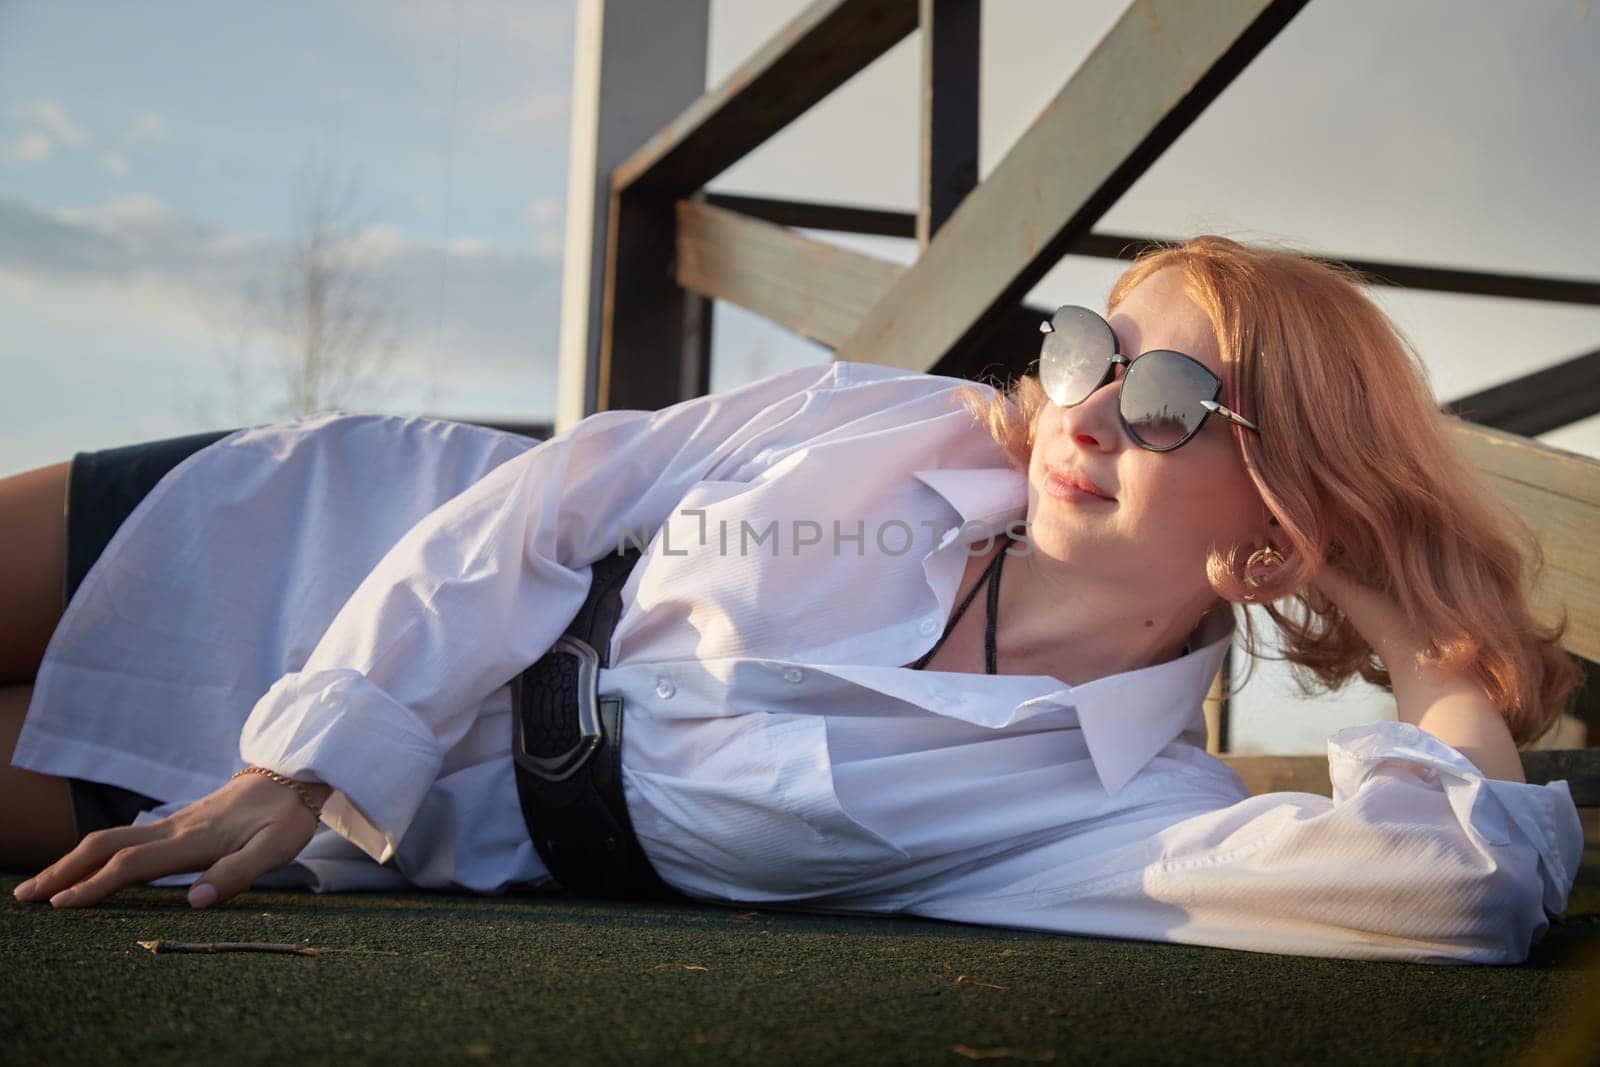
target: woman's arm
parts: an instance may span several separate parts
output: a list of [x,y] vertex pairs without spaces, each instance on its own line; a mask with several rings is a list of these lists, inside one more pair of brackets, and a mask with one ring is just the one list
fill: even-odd
[[[1246,797],[1236,776],[1222,767],[1174,761],[1126,786],[1122,812],[1097,819],[1088,835],[1066,834],[1031,848],[1003,851],[985,865],[970,865],[916,894],[904,910],[927,917],[1100,936],[1126,937],[1286,954],[1433,963],[1520,964],[1566,904],[1584,844],[1581,824],[1565,782],[1533,785],[1488,779],[1461,754],[1412,724],[1383,721],[1339,730],[1327,742],[1333,796],[1276,791]],[[1086,847],[1095,834],[1105,848]]]
[[1390,669],[1401,721],[1371,723],[1338,731],[1327,741],[1332,798],[1293,791],[1244,796],[1232,772],[1202,767],[1136,779],[1124,797],[1124,844],[1104,828],[1110,847],[1088,852],[1072,833],[1029,850],[1014,850],[954,876],[905,906],[913,914],[958,921],[1196,944],[1277,953],[1418,962],[1520,963],[1566,904],[1583,846],[1582,828],[1566,782],[1526,785],[1511,734],[1498,710],[1469,675],[1442,676],[1418,664],[1426,644],[1388,598],[1325,566],[1316,583],[1342,608]]
[[1357,584],[1342,572],[1328,565],[1319,572],[1316,584],[1339,606],[1380,657],[1390,674],[1399,720],[1417,726],[1463,754],[1488,777],[1521,783],[1525,781],[1520,758],[1503,716],[1469,672],[1443,674],[1423,663],[1422,654],[1428,645],[1394,602],[1379,592]]

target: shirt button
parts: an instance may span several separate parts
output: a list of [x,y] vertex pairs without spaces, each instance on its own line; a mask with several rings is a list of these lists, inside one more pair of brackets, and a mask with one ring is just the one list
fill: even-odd
[[662,677],[658,681],[655,690],[658,697],[662,699],[670,699],[676,692],[675,686],[670,679]]
[[925,635],[931,635],[937,631],[939,625],[937,617],[930,615],[923,620],[919,628],[921,633]]
[[798,683],[803,680],[804,674],[801,669],[794,667],[789,667],[784,670],[782,675],[785,681],[792,683]]

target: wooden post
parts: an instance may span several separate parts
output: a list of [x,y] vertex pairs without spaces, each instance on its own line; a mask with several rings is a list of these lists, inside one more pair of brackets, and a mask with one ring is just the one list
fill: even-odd
[[704,307],[699,297],[680,288],[675,281],[675,214],[678,201],[702,199],[705,184],[840,86],[916,28],[916,6],[908,0],[815,0],[718,86],[701,95],[612,172],[597,404],[602,408],[655,409],[705,392],[708,383]]
[[1218,754],[1228,751],[1229,741],[1229,702],[1224,695],[1224,685],[1231,681],[1234,648],[1230,645],[1224,652],[1218,674],[1213,680],[1203,706],[1207,729],[1207,742],[1206,749],[1209,753]]
[[981,0],[919,0],[919,24],[922,38],[920,171],[917,234],[919,249],[924,248],[978,181]]

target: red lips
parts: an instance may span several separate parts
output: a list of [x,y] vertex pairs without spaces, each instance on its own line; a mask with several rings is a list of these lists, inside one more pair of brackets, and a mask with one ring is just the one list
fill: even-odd
[[1108,500],[1114,500],[1115,496],[1106,491],[1080,471],[1051,467],[1047,467],[1047,476],[1052,476],[1065,484]]

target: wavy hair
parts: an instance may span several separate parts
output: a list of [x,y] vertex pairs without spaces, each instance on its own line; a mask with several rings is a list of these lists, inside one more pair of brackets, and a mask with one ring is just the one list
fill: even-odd
[[[1186,292],[1213,324],[1224,367],[1222,403],[1242,413],[1266,413],[1260,438],[1229,423],[1252,481],[1295,552],[1260,590],[1243,582],[1243,562],[1251,547],[1237,544],[1211,553],[1206,564],[1208,583],[1221,600],[1259,605],[1282,631],[1283,658],[1304,695],[1341,688],[1354,674],[1392,693],[1389,672],[1343,612],[1310,583],[1311,560],[1334,560],[1358,582],[1385,592],[1432,638],[1425,660],[1450,673],[1470,666],[1521,747],[1539,738],[1568,708],[1581,674],[1560,643],[1568,619],[1541,625],[1530,608],[1529,593],[1544,567],[1544,556],[1533,530],[1498,500],[1452,439],[1452,417],[1435,404],[1424,367],[1410,344],[1361,288],[1366,282],[1355,270],[1285,250],[1249,246],[1211,235],[1146,250],[1116,282],[1108,298],[1109,315],[1145,277],[1170,266],[1183,271]],[[1010,388],[999,392],[960,391],[965,403],[1018,469],[1027,470],[1038,417],[1047,402],[1033,365]],[[1262,658],[1250,611],[1243,611],[1245,642],[1252,659]]]

